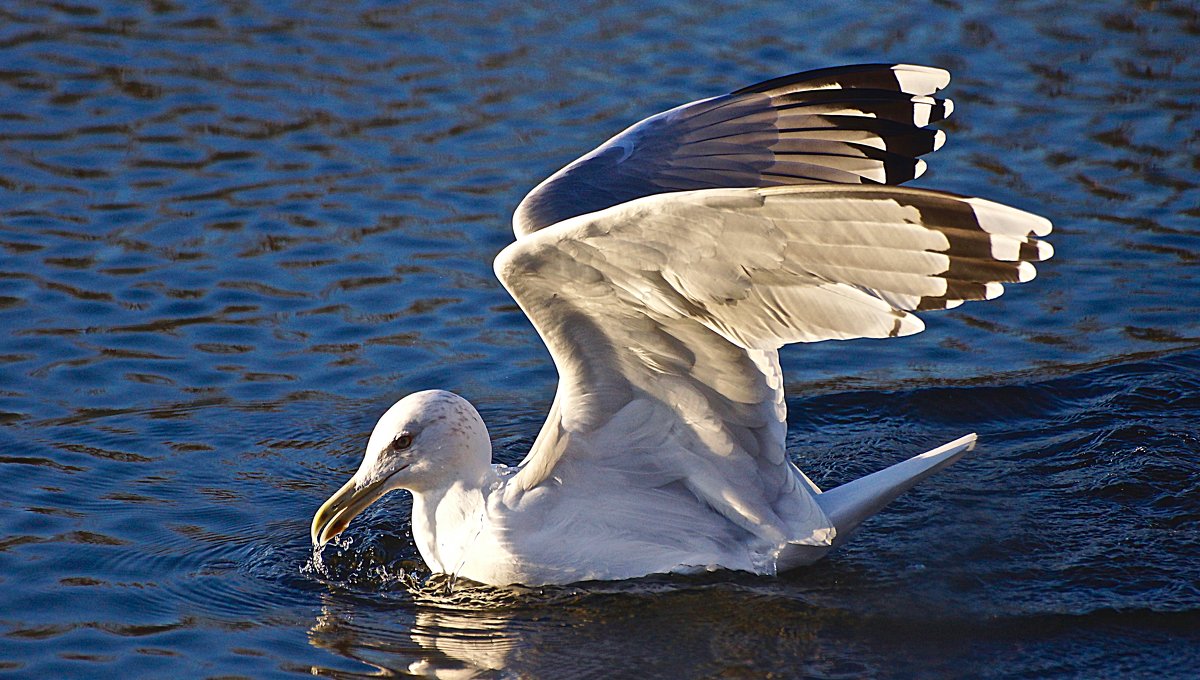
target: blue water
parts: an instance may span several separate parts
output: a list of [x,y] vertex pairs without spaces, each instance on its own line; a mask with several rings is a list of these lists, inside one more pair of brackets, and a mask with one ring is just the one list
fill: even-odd
[[[345,3],[13,1],[0,6],[0,673],[21,677],[364,677],[386,672],[473,677],[1193,677],[1200,661],[1200,11],[1194,2],[876,2],[593,3]],[[532,329],[491,275],[491,258],[511,239],[510,212],[530,186],[628,124],[674,105],[809,67],[893,60],[944,66],[954,73],[949,139],[917,185],[988,197],[1052,217],[1057,255],[1034,280],[991,302],[926,316],[928,332],[905,339],[798,346],[785,351],[792,451],[819,485],[837,484],[973,430],[983,438],[975,454],[893,504],[849,545],[818,564],[774,580],[727,573],[507,593],[429,578],[409,538],[406,497],[373,506],[342,543],[313,560],[307,526],[314,510],[356,468],[370,426],[395,399],[418,388],[452,388],[480,406],[502,461],[520,460],[548,408],[557,375]]]

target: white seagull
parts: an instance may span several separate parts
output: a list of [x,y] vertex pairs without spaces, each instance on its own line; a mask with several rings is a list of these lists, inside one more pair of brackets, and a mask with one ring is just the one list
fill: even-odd
[[786,411],[778,348],[788,343],[911,335],[925,328],[915,313],[1000,296],[1003,283],[1026,282],[1035,276],[1034,262],[1051,257],[1048,219],[985,200],[891,185],[920,176],[926,164],[916,157],[940,148],[946,135],[926,127],[950,115],[952,102],[931,96],[950,82],[946,70],[912,65],[856,65],[789,75],[666,111],[635,124],[548,178],[525,197],[513,215],[516,240],[495,258],[495,273],[542,337],[561,376],[552,408],[531,450],[518,467],[492,464],[490,437],[476,409],[456,394],[435,390],[410,394],[391,407],[374,427],[359,471],[317,511],[310,528],[313,545],[322,546],[374,501],[399,488],[413,494],[412,530],[419,552],[431,570],[494,585],[535,585],[632,578],[654,573],[726,569],[772,574],[813,562],[848,539],[860,523],[917,482],[958,459],[976,442],[974,433],[824,493],[790,461],[785,451]]

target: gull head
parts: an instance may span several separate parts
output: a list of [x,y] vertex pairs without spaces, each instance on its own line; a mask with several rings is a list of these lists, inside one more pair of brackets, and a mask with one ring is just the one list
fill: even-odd
[[319,547],[344,530],[352,519],[381,497],[396,489],[406,489],[416,494],[446,489],[458,482],[480,479],[490,469],[491,445],[485,425],[474,407],[462,397],[447,391],[429,390],[408,395],[392,406],[378,421],[369,439],[363,462],[352,478],[320,507],[312,520],[311,536],[314,545]]

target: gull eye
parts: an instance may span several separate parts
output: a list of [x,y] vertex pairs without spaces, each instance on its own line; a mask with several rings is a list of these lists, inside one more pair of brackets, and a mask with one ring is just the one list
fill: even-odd
[[401,432],[394,440],[391,446],[392,449],[396,451],[400,451],[408,449],[411,445],[414,437],[408,432]]

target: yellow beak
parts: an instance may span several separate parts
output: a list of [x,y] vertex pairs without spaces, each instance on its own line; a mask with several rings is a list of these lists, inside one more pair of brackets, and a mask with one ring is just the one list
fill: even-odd
[[347,528],[351,520],[386,493],[383,489],[386,478],[357,489],[353,478],[344,485],[320,507],[314,516],[311,527],[311,538],[314,546],[320,547]]

